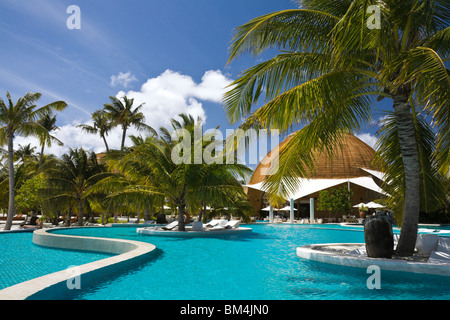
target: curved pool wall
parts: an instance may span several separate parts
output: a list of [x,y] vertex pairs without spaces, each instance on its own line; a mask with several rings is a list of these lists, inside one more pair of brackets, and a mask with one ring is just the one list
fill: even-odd
[[[399,271],[409,272],[422,274],[426,274],[446,276],[450,276],[450,264],[438,264],[427,262],[415,262],[404,260],[377,258],[372,258],[365,256],[358,256],[346,254],[335,254],[322,250],[327,247],[333,248],[338,247],[355,247],[355,244],[343,243],[334,243],[332,244],[327,244],[309,245],[296,248],[296,253],[298,257],[310,260],[326,263],[345,266],[363,268],[367,269],[370,266],[376,265],[377,266],[384,270]],[[364,246],[364,242],[356,246]]]
[[0,300],[51,299],[67,299],[76,294],[76,290],[70,289],[68,283],[78,275],[82,286],[89,286],[99,282],[122,269],[138,264],[144,259],[154,256],[156,247],[153,244],[122,239],[115,239],[55,234],[48,230],[36,230],[33,234],[33,243],[40,246],[53,248],[73,250],[79,250],[114,254],[114,256],[104,259],[60,271],[17,284],[13,286],[0,290]]

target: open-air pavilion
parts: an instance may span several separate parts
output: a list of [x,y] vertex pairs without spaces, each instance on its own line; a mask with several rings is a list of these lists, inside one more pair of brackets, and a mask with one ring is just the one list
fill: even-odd
[[[317,201],[320,191],[345,187],[353,192],[352,206],[362,202],[365,203],[382,198],[386,195],[381,188],[383,174],[372,165],[375,154],[375,150],[352,134],[347,134],[344,139],[335,150],[333,159],[329,159],[328,155],[317,153],[316,160],[316,170],[309,173],[308,177],[299,178],[300,186],[298,190],[293,190],[285,200],[289,208],[289,221],[293,222],[295,218],[309,218],[311,222],[318,218],[327,218],[327,213],[317,210]],[[273,155],[270,151],[256,168],[252,177],[245,187],[250,202],[255,208],[255,215],[265,207],[264,211],[269,211],[269,221],[273,221],[273,214],[274,210],[270,210],[271,205],[267,200],[264,187],[264,183],[267,177],[263,172],[268,172],[267,168],[270,167]],[[280,148],[292,138],[291,134],[279,144]],[[355,208],[355,215],[358,209]]]

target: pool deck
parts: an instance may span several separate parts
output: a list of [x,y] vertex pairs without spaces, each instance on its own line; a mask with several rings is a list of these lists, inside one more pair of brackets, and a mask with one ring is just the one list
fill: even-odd
[[331,244],[318,244],[299,247],[295,250],[298,257],[315,261],[332,264],[339,265],[362,268],[367,268],[370,266],[377,266],[382,270],[400,271],[427,274],[450,276],[450,263],[428,263],[426,258],[421,261],[406,259],[395,258],[391,259],[374,258],[370,258],[364,255],[349,254],[349,252],[364,246],[364,244],[344,243],[335,243]]
[[53,294],[55,299],[64,299],[64,295],[70,293],[69,282],[78,276],[84,281],[86,279],[100,277],[106,270],[117,268],[119,265],[124,264],[153,253],[156,248],[153,244],[129,240],[74,236],[54,234],[45,229],[40,229],[33,232],[33,242],[38,245],[54,248],[80,250],[109,253],[115,255],[111,257],[50,274],[17,284],[13,286],[0,290],[0,300],[18,300],[33,299],[43,294]]

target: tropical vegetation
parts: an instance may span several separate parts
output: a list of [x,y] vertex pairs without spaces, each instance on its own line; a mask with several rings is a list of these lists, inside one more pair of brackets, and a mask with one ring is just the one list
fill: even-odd
[[[225,96],[225,111],[231,123],[245,120],[241,126],[287,131],[294,127],[302,127],[280,151],[278,170],[265,183],[272,197],[282,196],[299,187],[298,177],[304,176],[305,168],[314,169],[314,151],[331,152],[330,147],[338,143],[345,133],[357,131],[371,122],[377,100],[390,99],[392,108],[380,131],[378,162],[385,172],[386,183],[385,188],[392,192],[390,200],[402,229],[396,252],[401,255],[412,255],[415,246],[420,210],[431,204],[443,205],[442,176],[448,173],[450,162],[450,87],[449,72],[446,66],[450,58],[449,0],[384,0],[297,0],[298,8],[270,13],[254,19],[236,29],[230,46],[229,63],[244,54],[258,55],[275,52],[274,56],[242,72],[238,79],[233,82]],[[265,103],[259,105],[263,97]]]
[[334,188],[327,190],[320,191],[318,200],[317,205],[318,210],[322,210],[328,212],[330,216],[333,215],[340,214],[347,215],[351,213],[352,209],[352,205],[351,201],[353,193],[350,189],[349,191],[348,188],[343,187],[338,189]]
[[67,107],[66,103],[62,101],[58,101],[39,108],[36,103],[42,95],[38,93],[29,93],[14,103],[8,91],[6,94],[7,100],[0,99],[0,144],[7,144],[8,148],[8,163],[9,195],[8,214],[5,227],[5,230],[10,230],[12,225],[12,221],[15,214],[15,179],[14,156],[14,147],[13,142],[16,135],[20,135],[25,137],[30,136],[37,136],[42,142],[50,141],[49,133],[39,120],[53,110],[60,111]]
[[[244,195],[242,186],[239,179],[244,179],[252,172],[247,166],[240,164],[229,164],[205,163],[203,156],[195,161],[194,156],[195,146],[199,144],[202,156],[207,147],[213,142],[201,133],[199,141],[195,139],[194,130],[201,130],[201,119],[195,120],[192,116],[180,114],[181,121],[171,119],[173,133],[166,128],[160,128],[160,135],[148,136],[144,139],[135,139],[136,143],[126,155],[116,161],[110,160],[111,169],[119,174],[104,181],[99,189],[108,190],[110,201],[121,203],[125,201],[141,201],[143,206],[150,205],[159,199],[160,204],[165,204],[178,211],[179,231],[185,231],[185,211],[196,212],[207,205],[217,208],[229,207],[235,216],[247,217],[250,207],[247,202],[243,200]],[[180,162],[173,161],[174,157],[181,156],[184,160]],[[180,148],[182,142],[186,149]],[[206,218],[206,214],[201,215]]]
[[[225,142],[211,139],[211,135],[201,133],[199,137],[193,132],[201,129],[201,120],[185,114],[171,120],[172,128],[160,128],[159,134],[144,123],[144,115],[139,111],[140,106],[133,108],[133,100],[123,96],[122,100],[110,98],[112,103],[92,114],[93,125],[85,124],[77,126],[83,131],[99,135],[105,144],[106,152],[99,155],[82,148],[70,149],[59,158],[52,155],[44,155],[44,147],[54,142],[63,144],[51,134],[57,129],[56,116],[50,111],[61,110],[67,105],[63,102],[56,102],[36,112],[34,104],[40,94],[29,94],[14,104],[7,93],[9,105],[2,102],[5,124],[0,132],[1,137],[29,134],[39,135],[40,153],[30,144],[18,146],[10,158],[12,147],[8,150],[0,149],[2,158],[0,170],[0,208],[5,209],[9,207],[13,215],[8,214],[9,229],[15,214],[36,216],[39,212],[44,219],[56,224],[63,223],[67,226],[75,222],[80,226],[88,222],[95,222],[94,216],[102,215],[101,222],[117,221],[118,213],[130,215],[135,214],[138,222],[144,212],[145,220],[169,207],[177,213],[180,224],[179,229],[183,231],[186,212],[205,220],[214,215],[231,215],[247,220],[253,209],[247,200],[242,187],[242,183],[252,171],[247,167],[239,164],[225,165],[203,161],[203,155],[210,152],[210,159],[221,153],[214,148]],[[120,150],[109,149],[106,139],[107,134],[118,125],[123,130]],[[130,136],[133,145],[126,147],[124,143],[127,130],[131,124],[146,132],[146,136]],[[194,160],[194,149],[200,146],[201,157]],[[189,161],[176,162],[172,160],[180,155]],[[10,201],[11,192],[14,196],[15,202]],[[8,125],[8,115],[13,120]],[[188,146],[185,151],[179,145]]]

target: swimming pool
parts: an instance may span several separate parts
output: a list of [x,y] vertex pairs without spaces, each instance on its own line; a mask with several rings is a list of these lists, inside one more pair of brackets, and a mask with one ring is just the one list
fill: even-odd
[[44,248],[33,244],[32,241],[33,234],[31,232],[7,233],[0,233],[0,290],[13,285],[41,276],[58,271],[64,270],[72,266],[91,262],[106,258],[111,256],[111,254],[91,252],[85,252]]
[[158,256],[138,267],[119,274],[93,287],[82,287],[75,299],[102,300],[106,299],[129,300],[269,300],[371,299],[391,300],[398,299],[450,299],[450,277],[417,274],[381,270],[381,289],[367,289],[367,280],[369,276],[365,269],[332,265],[301,259],[296,256],[296,247],[309,244],[344,242],[349,243],[364,243],[364,235],[361,229],[336,226],[331,228],[303,225],[280,225],[257,224],[251,226],[254,231],[248,234],[220,236],[213,238],[196,238],[188,239],[155,237],[137,234],[134,227],[122,228],[69,229],[53,231],[59,234],[127,239],[152,243],[158,248]]

